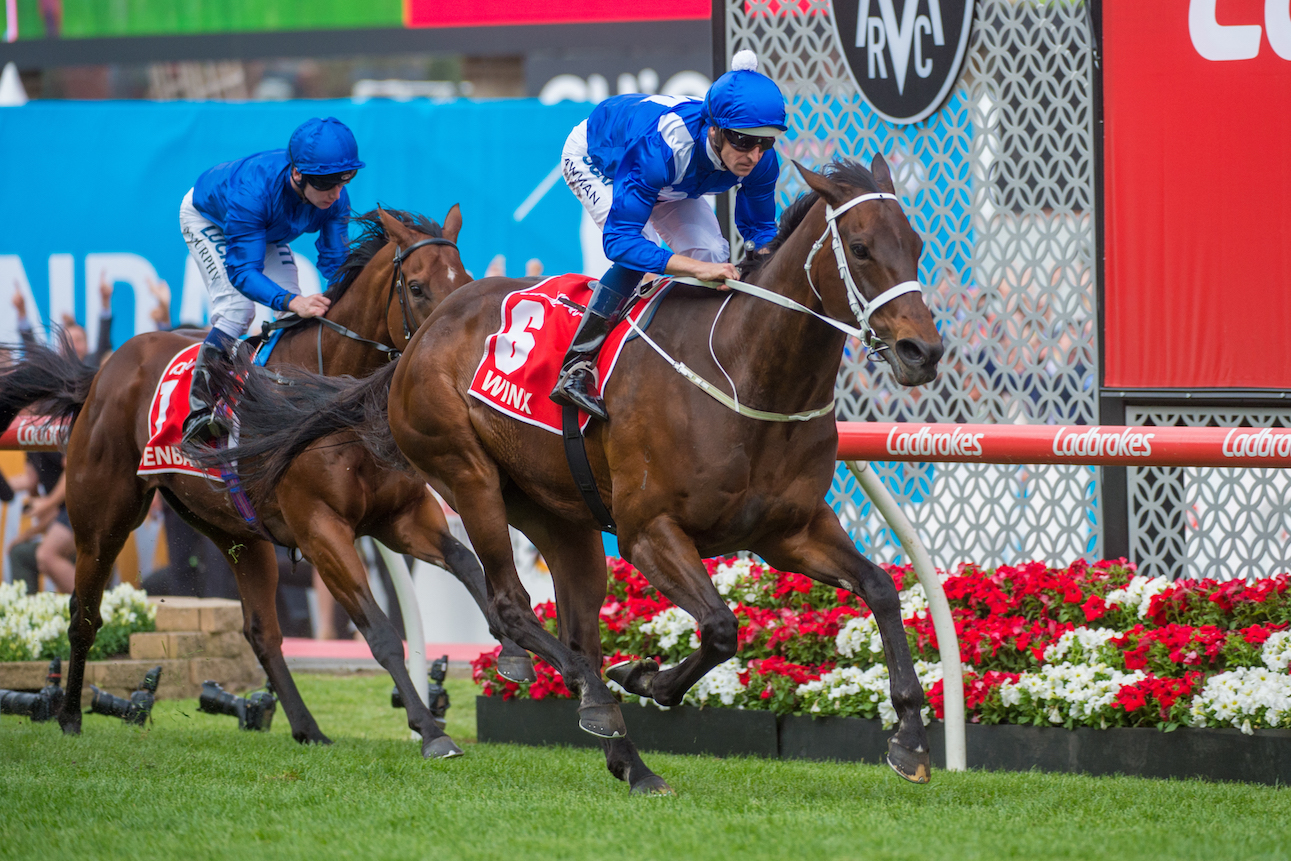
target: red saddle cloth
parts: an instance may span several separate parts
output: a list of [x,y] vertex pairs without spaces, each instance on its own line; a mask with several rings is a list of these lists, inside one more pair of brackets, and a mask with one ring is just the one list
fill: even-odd
[[[563,360],[591,295],[588,276],[571,274],[556,276],[507,295],[502,304],[500,329],[486,340],[486,350],[470,386],[470,395],[509,416],[560,435],[562,408],[548,398],[557,381]],[[604,391],[632,328],[624,321],[611,332],[599,354],[597,368],[600,391]],[[634,320],[647,319],[666,290],[657,288],[636,304],[627,316]],[[580,427],[585,427],[590,417],[580,412]]]
[[223,481],[218,470],[202,470],[182,455],[179,446],[182,435],[182,426],[190,411],[189,393],[196,356],[201,343],[184,349],[172,359],[159,381],[151,402],[148,415],[151,436],[144,448],[137,474],[142,476],[163,473],[179,473],[197,476],[205,476],[216,481]]

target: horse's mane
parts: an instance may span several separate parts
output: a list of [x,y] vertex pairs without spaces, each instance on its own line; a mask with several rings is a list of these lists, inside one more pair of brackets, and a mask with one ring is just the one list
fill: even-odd
[[[739,265],[740,279],[746,281],[751,281],[800,224],[820,196],[814,191],[806,191],[782,212],[775,238],[762,249],[763,254],[747,255]],[[879,192],[879,189],[871,171],[858,162],[845,159],[836,159],[823,169],[824,175],[843,185],[854,187],[863,193]]]
[[[386,245],[389,239],[380,218],[379,211],[375,209],[361,215],[351,216],[350,223],[360,225],[360,234],[348,244],[349,252],[347,258],[334,274],[324,295],[334,303],[341,298],[373,256]],[[414,231],[433,237],[442,237],[442,228],[438,223],[418,213],[391,209],[383,210]]]

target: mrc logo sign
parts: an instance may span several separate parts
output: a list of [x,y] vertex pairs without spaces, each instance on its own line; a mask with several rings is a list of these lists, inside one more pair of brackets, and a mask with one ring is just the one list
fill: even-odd
[[957,80],[965,54],[973,17],[973,0],[833,0],[833,20],[840,47],[861,94],[881,117],[900,125],[922,121],[938,109]]

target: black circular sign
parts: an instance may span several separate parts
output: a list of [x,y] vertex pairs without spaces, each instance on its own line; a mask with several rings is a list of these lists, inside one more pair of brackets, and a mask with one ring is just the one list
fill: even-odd
[[862,95],[884,119],[906,125],[923,120],[940,107],[958,78],[968,43],[973,14],[973,0],[833,0],[833,19],[840,46]]

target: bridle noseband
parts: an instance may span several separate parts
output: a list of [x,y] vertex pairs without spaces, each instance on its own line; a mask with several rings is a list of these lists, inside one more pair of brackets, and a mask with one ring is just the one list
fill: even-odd
[[893,193],[866,193],[848,201],[836,209],[826,202],[825,211],[827,226],[819,239],[814,244],[804,263],[804,268],[809,286],[818,298],[822,298],[812,281],[811,266],[815,255],[821,248],[827,238],[832,236],[832,246],[841,279],[845,285],[846,295],[852,311],[863,331],[862,343],[872,358],[889,349],[870,325],[870,317],[881,306],[907,293],[922,292],[922,285],[917,281],[905,281],[899,283],[872,299],[866,299],[856,283],[846,262],[845,251],[837,225],[837,219],[846,212],[860,203],[873,200],[891,200],[901,202]]

